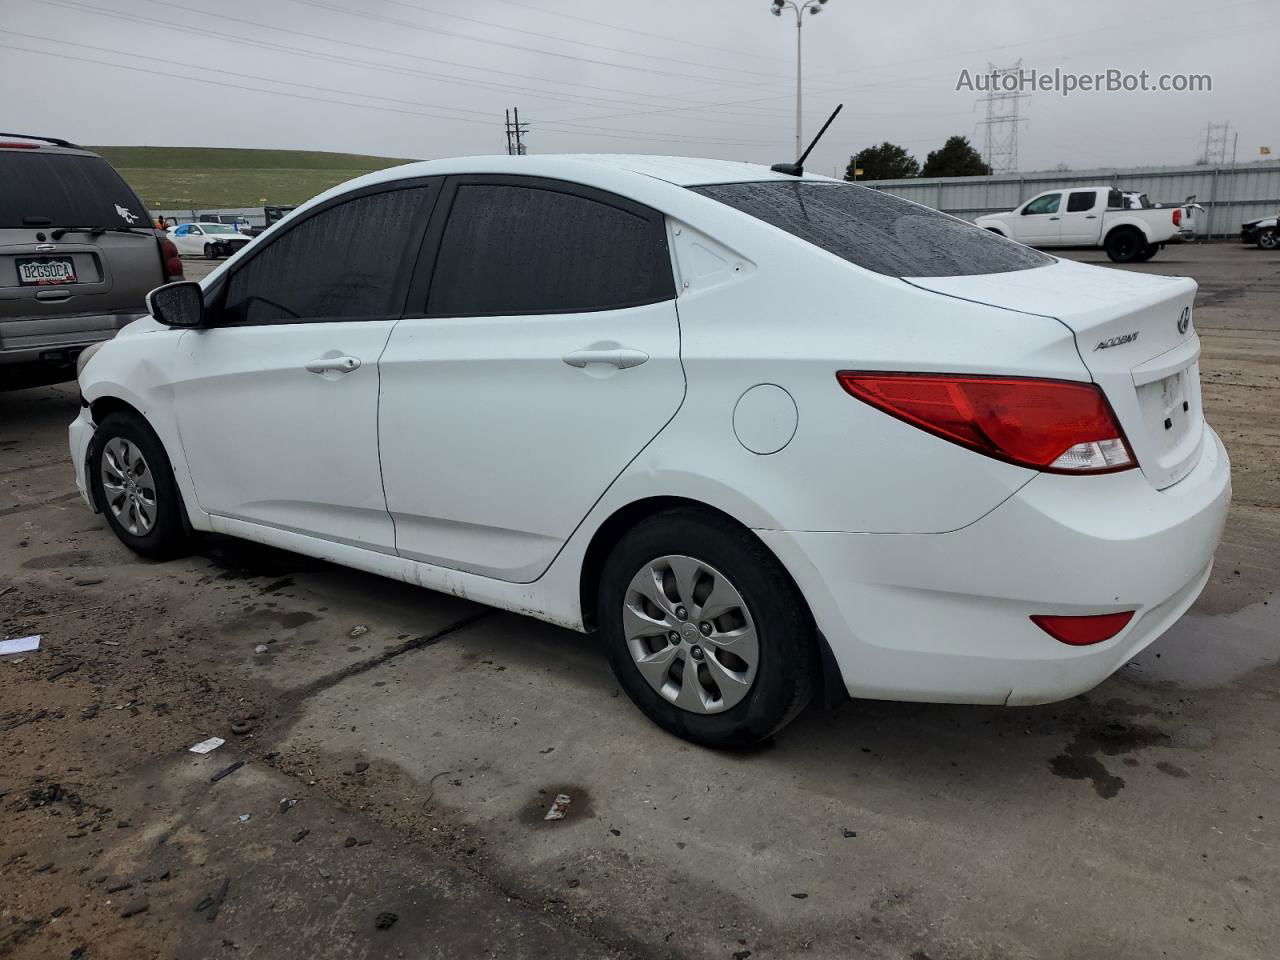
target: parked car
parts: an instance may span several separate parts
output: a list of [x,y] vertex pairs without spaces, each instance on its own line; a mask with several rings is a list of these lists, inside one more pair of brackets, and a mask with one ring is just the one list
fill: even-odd
[[1102,247],[1113,262],[1148,261],[1164,244],[1182,242],[1183,207],[1134,209],[1121,191],[1106,186],[1052,190],[1038,194],[1010,212],[978,217],[975,222],[977,226],[1037,248]]
[[69,434],[79,489],[125,545],[148,557],[187,550],[193,531],[214,531],[295,551],[599,634],[622,687],[651,719],[677,735],[715,745],[757,742],[790,721],[812,695],[1022,705],[1069,698],[1093,687],[1157,638],[1189,607],[1206,583],[1229,503],[1228,453],[1202,416],[1193,280],[1125,273],[1056,259],[947,215],[866,187],[735,162],[653,157],[520,157],[439,160],[377,171],[322,194],[209,277],[153,291],[151,313],[87,357],[79,382],[85,403]]
[[1256,219],[1243,223],[1241,229],[1241,242],[1245,244],[1253,244],[1264,250],[1273,250],[1280,246],[1280,231],[1277,227],[1279,219],[1275,216]]
[[145,311],[145,293],[164,282],[182,277],[182,266],[172,245],[151,226],[150,216],[134,192],[104,158],[62,139],[0,132],[0,390],[75,379],[75,360],[82,348],[108,338]]
[[198,223],[219,223],[232,225],[240,234],[250,235],[251,228],[248,220],[243,216],[231,214],[201,214],[198,218]]
[[235,226],[228,224],[203,222],[182,224],[169,229],[168,234],[180,253],[186,256],[203,256],[207,259],[215,259],[231,256],[249,243],[252,238],[240,233]]

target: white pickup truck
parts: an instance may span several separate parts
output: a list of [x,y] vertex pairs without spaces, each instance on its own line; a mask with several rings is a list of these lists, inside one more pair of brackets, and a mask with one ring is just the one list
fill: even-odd
[[1188,213],[1181,207],[1153,207],[1134,209],[1120,190],[1107,187],[1084,187],[1047,191],[1030,199],[1012,211],[978,217],[975,225],[1036,248],[1073,247],[1102,247],[1113,262],[1148,261],[1164,244],[1182,242],[1190,231]]

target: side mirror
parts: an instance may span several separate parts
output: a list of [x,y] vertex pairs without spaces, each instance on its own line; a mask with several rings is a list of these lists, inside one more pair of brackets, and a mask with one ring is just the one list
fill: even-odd
[[180,328],[194,328],[202,325],[205,316],[203,292],[199,284],[193,281],[178,281],[155,288],[146,295],[146,303],[149,313],[159,322],[168,326]]

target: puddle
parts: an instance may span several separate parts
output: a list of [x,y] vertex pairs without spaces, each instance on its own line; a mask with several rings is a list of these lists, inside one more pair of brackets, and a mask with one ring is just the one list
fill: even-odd
[[1184,688],[1203,689],[1224,686],[1252,671],[1280,663],[1280,602],[1270,597],[1268,602],[1255,604],[1231,614],[1212,616],[1188,613],[1165,634],[1123,668],[1121,676],[1145,684],[1171,683]]

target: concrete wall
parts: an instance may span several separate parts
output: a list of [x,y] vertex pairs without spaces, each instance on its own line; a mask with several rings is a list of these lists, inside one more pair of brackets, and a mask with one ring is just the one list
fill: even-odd
[[1198,225],[1202,233],[1215,236],[1238,234],[1241,222],[1275,214],[1280,207],[1280,161],[1266,161],[1223,167],[1203,166],[1117,169],[1105,168],[1085,171],[1017,173],[984,177],[966,177],[931,179],[916,178],[862,182],[866,185],[971,220],[982,214],[1010,210],[1033,195],[1051,189],[1093,185],[1114,185],[1125,191],[1145,192],[1154,203],[1175,204],[1194,194],[1207,211]]

